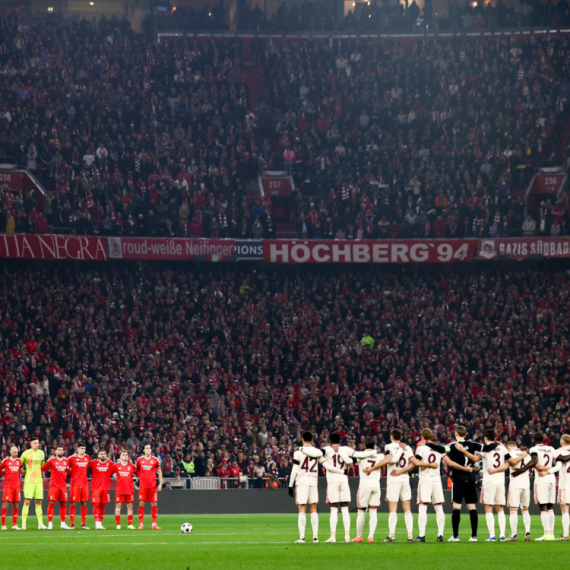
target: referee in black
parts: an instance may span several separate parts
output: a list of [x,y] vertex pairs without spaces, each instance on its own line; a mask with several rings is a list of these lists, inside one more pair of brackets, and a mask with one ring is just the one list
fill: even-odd
[[[467,431],[464,426],[458,425],[454,428],[456,441],[449,444],[447,455],[442,459],[450,468],[452,483],[452,501],[453,505],[452,520],[453,535],[448,541],[459,541],[459,527],[461,515],[461,508],[464,500],[469,511],[472,532],[469,541],[477,541],[478,515],[476,508],[478,497],[476,485],[476,473],[464,471],[452,467],[452,463],[473,468],[475,452],[492,451],[498,444],[483,445],[466,439]],[[442,452],[441,447],[428,441],[427,445],[437,451]],[[464,453],[470,454],[471,458]]]

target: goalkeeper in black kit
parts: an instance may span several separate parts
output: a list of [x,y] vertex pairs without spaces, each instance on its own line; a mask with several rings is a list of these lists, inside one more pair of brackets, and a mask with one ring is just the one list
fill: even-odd
[[474,453],[491,451],[498,445],[495,443],[484,445],[465,439],[468,430],[463,426],[459,425],[455,427],[455,441],[446,446],[438,445],[427,441],[427,446],[441,453],[447,453],[443,460],[450,468],[452,483],[452,501],[453,505],[452,522],[453,536],[448,540],[454,542],[459,541],[459,527],[461,515],[461,507],[464,500],[469,512],[472,532],[469,541],[477,541],[478,517],[476,506],[478,502],[475,473],[460,470],[453,468],[453,463],[468,467],[472,467],[478,460]]

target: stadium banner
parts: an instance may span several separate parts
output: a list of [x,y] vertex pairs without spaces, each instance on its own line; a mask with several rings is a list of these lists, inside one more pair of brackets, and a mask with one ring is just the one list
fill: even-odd
[[235,239],[195,239],[173,238],[141,238],[109,237],[108,242],[110,259],[170,260],[195,260],[222,261],[235,256]]
[[108,260],[107,238],[101,237],[72,236],[48,234],[0,234],[0,258],[13,258],[47,260],[70,260],[93,261],[104,261]]
[[477,240],[393,240],[371,241],[342,241],[264,240],[264,261],[271,263],[386,263],[447,263],[461,261],[473,262],[476,249]]
[[489,260],[505,258],[519,260],[528,259],[533,256],[556,258],[570,258],[570,237],[547,238],[533,237],[528,238],[499,238],[479,240],[477,255],[477,260]]
[[235,240],[235,256],[240,260],[263,260],[263,240]]

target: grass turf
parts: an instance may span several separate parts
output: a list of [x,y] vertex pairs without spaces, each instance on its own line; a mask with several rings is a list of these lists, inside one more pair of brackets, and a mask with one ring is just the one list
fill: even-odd
[[[468,516],[462,518],[462,541],[458,543],[436,543],[435,515],[429,515],[426,543],[407,543],[403,515],[399,514],[397,543],[382,544],[387,532],[387,514],[380,513],[375,544],[345,544],[341,519],[337,528],[337,535],[342,541],[336,544],[324,544],[329,535],[329,515],[320,513],[320,544],[293,544],[298,537],[296,514],[158,516],[162,531],[151,531],[149,521],[144,531],[125,530],[126,518],[123,514],[123,530],[115,530],[114,517],[106,515],[106,531],[59,531],[59,517],[54,517],[55,531],[38,531],[35,516],[28,517],[27,532],[4,531],[0,533],[0,568],[76,570],[91,569],[136,570],[157,569],[195,570],[210,569],[221,570],[246,569],[282,570],[320,568],[330,570],[359,564],[363,567],[424,570],[482,570],[532,567],[539,568],[570,566],[570,542],[547,542],[485,543],[481,542],[487,535],[484,516],[480,518],[479,543],[467,543],[470,533]],[[539,516],[532,519],[532,534],[535,539],[543,534]],[[179,525],[190,521],[194,528],[192,535],[182,535]],[[557,515],[555,536],[561,536],[561,521]],[[356,513],[351,513],[352,520],[351,535],[355,536]],[[307,538],[311,540],[312,534],[309,517],[307,517]],[[519,516],[519,537],[524,537],[524,527]],[[448,515],[445,540],[450,536],[450,521]],[[417,533],[417,519],[414,515],[414,532]],[[368,533],[368,520],[363,535]],[[93,525],[91,516],[87,524]]]

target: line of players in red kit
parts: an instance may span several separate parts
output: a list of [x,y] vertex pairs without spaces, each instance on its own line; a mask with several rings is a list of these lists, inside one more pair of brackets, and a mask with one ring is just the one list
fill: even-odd
[[[110,503],[111,477],[116,476],[116,501],[115,516],[117,529],[121,529],[121,511],[123,503],[127,505],[127,513],[128,529],[135,530],[133,523],[133,505],[135,498],[134,477],[138,475],[139,481],[139,530],[144,529],[144,508],[147,501],[151,503],[152,530],[162,530],[157,524],[158,509],[157,505],[158,493],[162,488],[162,473],[159,459],[152,455],[151,445],[144,446],[144,454],[133,465],[126,450],[121,452],[119,462],[115,463],[107,458],[105,451],[100,451],[96,460],[87,455],[85,444],[78,444],[77,453],[69,457],[64,457],[63,447],[56,448],[55,454],[41,468],[42,472],[50,471],[50,478],[48,500],[48,530],[52,529],[56,502],[60,507],[61,528],[67,530],[75,530],[76,504],[80,503],[81,529],[90,530],[86,525],[87,513],[87,504],[89,500],[88,470],[92,470],[91,499],[96,530],[105,530],[103,523],[106,504]],[[6,469],[4,464],[7,460],[21,461],[16,457],[5,458],[2,466],[5,477],[4,492],[1,516],[2,530],[6,530],[7,507],[11,502],[13,507],[13,530],[26,530],[17,526],[18,509],[20,498],[20,471]],[[69,513],[70,525],[66,525],[67,511],[67,502],[70,503]],[[67,475],[71,476],[70,492],[68,498],[67,483]]]

